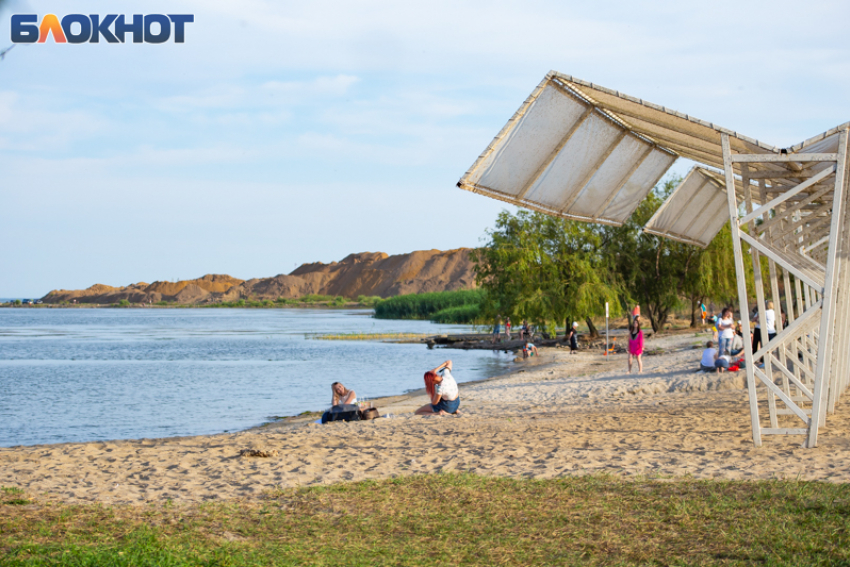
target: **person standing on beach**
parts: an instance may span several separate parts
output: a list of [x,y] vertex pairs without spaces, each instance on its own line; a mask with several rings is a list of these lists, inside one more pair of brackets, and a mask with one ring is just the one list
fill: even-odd
[[492,341],[494,344],[500,339],[501,329],[500,318],[497,317],[493,329],[492,337]]
[[448,360],[437,367],[425,373],[424,378],[427,393],[432,401],[416,410],[415,415],[436,415],[443,416],[451,414],[460,415],[459,408],[460,403],[458,386],[451,373],[452,361]]
[[628,348],[629,352],[628,369],[630,374],[632,371],[632,359],[635,358],[638,366],[638,373],[642,373],[642,355],[644,343],[644,338],[640,324],[640,315],[635,315],[629,329],[629,339]]
[[568,334],[568,336],[570,347],[570,354],[574,354],[578,349],[577,337],[578,335],[578,322],[573,322]]
[[510,317],[506,317],[505,326],[505,333],[507,340],[511,340],[511,324]]
[[723,309],[720,320],[717,322],[718,336],[718,350],[721,354],[731,349],[731,344],[734,337],[734,323],[732,309],[728,307]]

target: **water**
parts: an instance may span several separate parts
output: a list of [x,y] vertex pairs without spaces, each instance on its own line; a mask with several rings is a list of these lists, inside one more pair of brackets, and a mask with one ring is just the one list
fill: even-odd
[[435,325],[428,322],[375,320],[364,310],[276,309],[4,309],[0,309],[0,446],[206,434],[244,429],[259,424],[276,415],[293,415],[306,410],[320,410],[330,405],[330,384],[336,380],[355,390],[360,399],[395,394],[423,387],[422,373],[451,357],[458,381],[478,380],[505,372],[512,357],[491,351],[430,350],[424,345],[382,343],[375,341],[331,341],[310,339],[310,334],[364,332],[442,333],[469,330],[461,326]]

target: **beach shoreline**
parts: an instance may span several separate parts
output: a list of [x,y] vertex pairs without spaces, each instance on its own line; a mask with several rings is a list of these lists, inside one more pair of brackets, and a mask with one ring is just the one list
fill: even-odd
[[[588,350],[571,356],[568,349],[546,349],[534,364],[519,364],[512,372],[460,386],[462,416],[422,417],[411,414],[428,400],[421,390],[374,400],[381,413],[396,416],[361,422],[314,425],[316,417],[276,422],[238,432],[199,436],[0,448],[0,485],[18,487],[52,501],[115,504],[135,504],[259,498],[275,489],[450,471],[519,478],[550,478],[603,473],[626,477],[746,480],[784,478],[850,483],[850,417],[842,406],[828,418],[816,449],[803,449],[801,436],[769,436],[760,449],[753,446],[743,373],[705,374],[695,372],[705,334],[678,335],[648,340],[646,349],[666,352],[645,358],[643,376],[627,375],[625,355],[606,357]],[[239,456],[243,449],[260,452],[264,457]]]

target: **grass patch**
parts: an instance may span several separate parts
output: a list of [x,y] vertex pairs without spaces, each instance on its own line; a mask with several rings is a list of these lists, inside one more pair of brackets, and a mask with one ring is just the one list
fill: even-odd
[[439,474],[382,481],[274,491],[261,500],[193,505],[159,505],[118,507],[40,504],[26,508],[5,507],[0,514],[0,563],[7,565],[407,565],[850,565],[850,486],[794,481],[744,482],[625,480],[597,476],[550,480],[495,479],[466,474]]
[[[442,313],[443,323],[467,323],[478,317],[479,306],[484,301],[484,291],[477,290],[463,290],[402,295],[380,301],[375,306],[375,317],[381,319],[433,319],[434,314]],[[463,312],[463,321],[450,320],[450,315]],[[464,310],[452,311],[463,307],[467,308]]]

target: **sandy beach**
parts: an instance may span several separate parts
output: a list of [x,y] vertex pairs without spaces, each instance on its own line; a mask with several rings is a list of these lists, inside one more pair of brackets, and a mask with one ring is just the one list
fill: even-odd
[[[827,420],[816,449],[802,449],[803,436],[768,436],[760,449],[752,445],[744,373],[704,374],[695,372],[705,335],[690,333],[648,339],[643,375],[626,374],[626,355],[605,356],[584,352],[570,356],[565,349],[545,349],[533,363],[521,363],[512,374],[461,386],[462,417],[413,417],[412,411],[427,402],[424,392],[382,400],[379,406],[382,414],[391,413],[393,418],[363,422],[316,425],[304,420],[278,422],[245,432],[204,436],[0,448],[0,486],[17,486],[51,501],[131,504],[166,501],[185,502],[258,497],[270,489],[448,471],[466,471],[484,475],[543,478],[602,473],[630,476],[742,479],[790,478],[850,482],[850,415],[842,405]],[[269,457],[240,457],[242,448],[269,452]],[[436,355],[451,359],[451,349]]]

